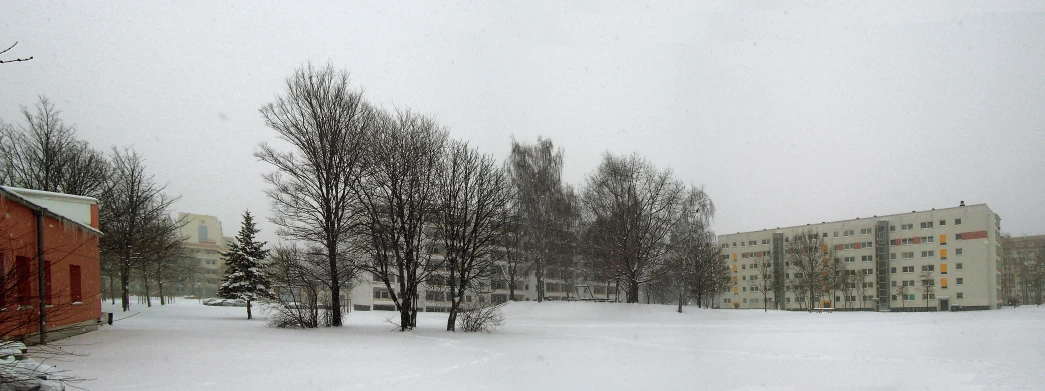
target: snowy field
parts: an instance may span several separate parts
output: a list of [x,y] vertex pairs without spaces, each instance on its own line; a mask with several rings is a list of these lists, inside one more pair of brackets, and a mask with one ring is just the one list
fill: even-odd
[[986,312],[906,314],[894,313],[842,313],[822,314],[688,309],[680,315],[670,306],[593,303],[513,303],[505,308],[506,324],[500,332],[485,334],[445,333],[445,314],[419,314],[419,329],[406,333],[392,332],[392,312],[355,312],[346,317],[346,327],[338,329],[286,330],[268,328],[264,319],[245,320],[245,308],[204,306],[185,300],[171,306],[135,309],[139,314],[93,332],[60,342],[66,349],[87,355],[54,362],[61,369],[95,380],[77,385],[90,390],[451,390],[688,390],[699,389],[756,390],[854,389],[895,390],[920,389],[959,390],[1045,389],[1045,308],[1025,307]]

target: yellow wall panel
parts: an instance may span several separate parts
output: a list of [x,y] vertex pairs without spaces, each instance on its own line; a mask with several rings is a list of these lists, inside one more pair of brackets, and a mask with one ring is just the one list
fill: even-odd
[[941,263],[940,266],[940,272],[943,273],[947,273],[947,264],[945,263]]
[[947,288],[948,283],[948,279],[946,278],[941,278],[940,283],[941,288]]
[[946,244],[947,239],[947,235],[945,234],[941,234],[939,238],[939,242],[942,244]]

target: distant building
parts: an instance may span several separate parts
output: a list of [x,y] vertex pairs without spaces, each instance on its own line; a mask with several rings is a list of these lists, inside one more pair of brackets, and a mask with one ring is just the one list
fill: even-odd
[[216,296],[224,275],[225,265],[219,254],[227,250],[227,238],[223,236],[222,224],[215,216],[187,213],[178,213],[178,219],[184,223],[180,231],[181,235],[187,238],[183,246],[188,256],[199,262],[199,272],[195,280],[191,282],[191,286],[183,287],[184,293],[206,298]]
[[[545,300],[554,301],[580,300],[585,301],[618,301],[618,288],[610,282],[594,282],[589,279],[572,275],[562,268],[547,268],[545,279]],[[395,307],[387,288],[377,276],[365,272],[354,280],[347,299],[346,306],[358,310],[379,310],[394,311]],[[418,311],[429,312],[448,312],[450,307],[449,289],[446,275],[437,273],[429,276],[419,287]],[[487,274],[492,277],[484,282],[482,291],[466,291],[465,304],[475,301],[482,303],[489,302],[496,304],[509,301],[508,281],[501,277],[506,266],[504,262],[498,261],[493,264]],[[519,277],[515,284],[515,301],[537,301],[537,280],[533,271]],[[437,259],[444,257],[439,246],[434,246],[432,257]],[[393,290],[398,291],[397,280],[393,279]]]
[[1035,271],[1045,267],[1045,265],[1040,264],[1045,258],[1045,235],[1037,235],[1035,236],[1007,237],[1001,239],[1003,253],[1002,291],[1003,299],[1007,304],[1025,304],[1036,303],[1040,300],[1039,295],[1041,281],[1033,278]]
[[[755,266],[765,253],[772,260],[775,276],[780,276],[770,297],[770,307],[782,309],[800,309],[801,305],[792,292],[785,288],[793,278],[785,256],[786,243],[793,238],[811,231],[822,236],[823,240],[834,247],[836,257],[844,259],[847,270],[868,277],[843,296],[825,295],[818,304],[825,307],[849,307],[855,309],[890,311],[913,310],[950,310],[954,305],[966,309],[996,309],[1002,301],[1001,291],[1001,266],[1000,217],[983,204],[965,206],[964,201],[958,207],[872,217],[724,235],[719,236],[719,243],[730,267],[734,285],[718,300],[722,308],[763,308],[763,295],[750,286],[758,274]],[[932,271],[934,279],[933,293],[923,294],[920,274]],[[904,297],[898,297],[896,293],[898,284],[913,286]]]
[[[41,301],[45,306],[45,324],[51,338],[58,335],[94,330],[101,316],[101,294],[99,241],[102,234],[98,229],[98,202],[94,198],[0,186],[0,279],[0,304],[0,338],[11,340],[41,331],[39,312]],[[42,246],[38,246],[38,238],[42,238]],[[41,296],[40,281],[44,282]]]

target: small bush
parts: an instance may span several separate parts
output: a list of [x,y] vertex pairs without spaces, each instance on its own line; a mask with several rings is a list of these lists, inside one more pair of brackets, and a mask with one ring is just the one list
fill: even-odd
[[501,307],[505,304],[471,303],[462,308],[457,318],[457,329],[466,332],[490,332],[498,330],[504,324],[504,318],[501,312]]

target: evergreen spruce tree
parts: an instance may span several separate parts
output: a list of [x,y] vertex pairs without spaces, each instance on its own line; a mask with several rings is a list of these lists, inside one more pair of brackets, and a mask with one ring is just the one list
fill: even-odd
[[218,291],[218,295],[223,298],[244,300],[247,304],[247,318],[252,319],[251,309],[253,301],[265,298],[275,298],[270,289],[270,283],[262,271],[262,264],[269,251],[263,248],[267,243],[255,241],[255,236],[260,230],[256,228],[252,215],[247,210],[243,216],[242,225],[235,242],[229,244],[229,251],[220,254],[226,265],[226,269],[222,284]]

